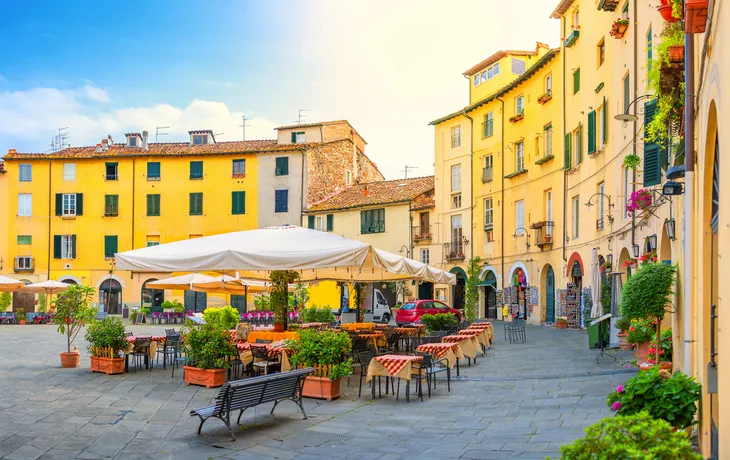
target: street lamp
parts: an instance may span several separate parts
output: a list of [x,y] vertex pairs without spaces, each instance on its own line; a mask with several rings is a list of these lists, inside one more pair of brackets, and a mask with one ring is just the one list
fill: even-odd
[[522,230],[526,236],[526,247],[528,251],[530,247],[529,239],[529,235],[524,227],[520,227],[516,228],[515,232],[512,236],[515,238],[519,236],[522,236],[522,233],[518,233]]
[[643,95],[638,97],[629,104],[626,108],[624,113],[617,114],[614,118],[619,121],[630,122],[638,121],[638,117],[634,114],[629,113],[630,107],[640,100],[645,98],[650,99],[656,97],[652,95]]
[[676,223],[674,218],[668,218],[670,219],[665,219],[665,220],[664,224],[667,235],[668,238],[673,241],[676,239],[675,231],[676,229]]
[[612,265],[613,260],[613,256],[612,254],[608,254],[606,257],[606,260],[609,265]]
[[651,251],[656,251],[657,247],[657,235],[655,234],[648,236],[648,240],[649,246]]
[[637,244],[633,244],[633,250],[634,258],[638,258],[640,254],[640,246]]

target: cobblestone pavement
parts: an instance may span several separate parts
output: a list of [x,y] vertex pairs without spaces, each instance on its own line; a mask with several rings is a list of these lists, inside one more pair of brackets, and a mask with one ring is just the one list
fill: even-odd
[[[617,352],[619,363],[604,358],[598,366],[595,361],[596,352],[587,348],[586,333],[534,326],[527,326],[527,344],[507,344],[500,326],[497,322],[494,347],[470,367],[462,366],[460,378],[453,380],[450,394],[442,381],[430,399],[395,400],[392,396],[373,401],[364,388],[362,398],[357,398],[357,384],[348,388],[343,384],[344,398],[330,402],[304,399],[309,419],[303,421],[292,403],[282,403],[270,417],[270,405],[246,412],[236,435],[238,441],[230,442],[224,425],[216,420],[207,421],[202,436],[196,436],[197,420],[189,416],[189,410],[209,405],[217,390],[182,385],[182,371],[176,371],[174,379],[161,365],[153,370],[114,376],[91,373],[83,339],[78,339],[82,366],[77,369],[60,369],[58,354],[65,346],[65,339],[51,326],[0,326],[0,459],[131,459],[135,458],[174,459],[226,458],[231,459],[409,459],[462,458],[466,459],[541,458],[559,456],[559,446],[582,436],[582,429],[611,414],[605,406],[605,397],[616,385],[629,379],[635,371],[621,366],[631,358],[627,352]],[[162,333],[163,326],[130,327],[137,333],[151,334]]]

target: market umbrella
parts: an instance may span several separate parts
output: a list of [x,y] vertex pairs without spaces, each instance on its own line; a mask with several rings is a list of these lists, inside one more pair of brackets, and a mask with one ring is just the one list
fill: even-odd
[[[271,283],[257,280],[246,280],[226,275],[221,275],[208,282],[194,283],[192,286],[194,291],[205,292],[220,292],[238,295],[244,295],[248,293],[257,293],[268,292],[271,288]],[[295,288],[291,284],[289,288]]]
[[24,282],[7,277],[3,276],[0,276],[0,292],[11,292],[19,290],[25,286]]
[[622,272],[613,272],[609,274],[612,276],[612,285],[611,312],[614,317],[620,317],[620,308],[622,292]]
[[24,286],[21,290],[26,292],[41,293],[45,293],[49,295],[54,294],[65,291],[70,285],[66,283],[54,280],[45,281]]
[[199,273],[189,273],[186,274],[147,283],[146,286],[152,289],[161,289],[159,290],[169,289],[192,290],[193,284],[213,281],[217,278]]
[[601,301],[602,293],[602,284],[600,268],[598,257],[598,250],[594,248],[592,252],[591,271],[591,277],[592,287],[591,291],[592,297],[592,302],[593,306],[591,312],[591,318],[597,318],[603,315],[603,309]]
[[215,235],[143,248],[116,254],[116,265],[118,269],[142,272],[162,272],[196,270],[207,270],[221,272],[239,272],[242,279],[268,280],[271,270],[291,270],[299,273],[301,281],[329,280],[355,282],[392,281],[413,279],[443,284],[456,284],[455,275],[413,260],[375,248],[369,244],[330,233],[294,226],[282,226]]

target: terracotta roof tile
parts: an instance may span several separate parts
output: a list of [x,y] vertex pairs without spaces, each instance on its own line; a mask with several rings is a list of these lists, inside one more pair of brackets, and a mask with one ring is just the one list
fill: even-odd
[[406,202],[434,189],[434,176],[374,182],[350,186],[334,193],[311,206],[307,211],[311,212],[339,210],[357,207]]

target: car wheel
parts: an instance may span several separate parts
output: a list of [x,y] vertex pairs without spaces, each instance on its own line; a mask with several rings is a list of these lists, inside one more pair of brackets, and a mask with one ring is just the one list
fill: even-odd
[[382,321],[384,324],[388,324],[389,323],[391,318],[389,314],[388,315],[387,313],[382,316]]

